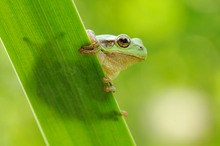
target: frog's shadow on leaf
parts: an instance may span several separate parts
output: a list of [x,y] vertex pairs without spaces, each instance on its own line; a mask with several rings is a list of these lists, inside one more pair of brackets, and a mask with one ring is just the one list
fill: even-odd
[[[61,46],[60,44],[65,37],[67,33],[62,32],[57,35],[51,39],[44,43],[36,43],[32,41],[28,38],[24,36],[23,40],[28,46],[31,52],[36,56],[35,62],[32,69],[32,73],[31,77],[27,79],[25,84],[26,88],[29,88],[28,91],[33,91],[33,87],[35,93],[30,92],[30,94],[34,94],[36,96],[45,104],[49,105],[50,108],[61,115],[63,118],[66,116],[82,120],[86,117],[87,118],[95,120],[109,119],[110,120],[117,120],[121,115],[120,113],[113,109],[110,111],[101,112],[98,108],[98,104],[105,104],[109,100],[104,94],[109,94],[103,91],[103,88],[100,88],[100,94],[95,96],[91,95],[90,98],[86,97],[79,99],[82,95],[78,89],[79,81],[84,80],[83,83],[87,82],[87,77],[79,80],[76,75],[80,73],[86,72],[87,68],[89,64],[83,65],[76,59],[65,59],[65,53],[61,51],[66,48],[58,49],[56,48]],[[80,107],[84,104],[97,104],[97,106],[88,106],[87,109]],[[88,89],[83,89],[82,92],[89,92]],[[97,76],[94,72],[92,76]],[[99,87],[103,87],[102,83]],[[62,45],[62,46],[69,47],[66,45]],[[30,98],[35,98],[31,95]],[[89,98],[85,100],[85,98]]]

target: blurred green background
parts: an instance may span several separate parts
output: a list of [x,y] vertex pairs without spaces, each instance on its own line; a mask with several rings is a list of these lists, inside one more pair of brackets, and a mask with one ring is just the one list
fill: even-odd
[[[132,37],[140,37],[148,49],[148,56],[147,61],[137,64],[122,72],[114,82],[117,89],[115,95],[121,108],[129,113],[129,115],[126,121],[138,146],[220,146],[220,0],[214,0],[120,0],[105,1],[101,0],[74,0],[78,9],[85,27],[93,30],[98,34],[116,34],[125,33]],[[0,145],[3,146],[45,145],[31,111],[22,89],[4,50],[3,46],[0,46],[0,135]]]

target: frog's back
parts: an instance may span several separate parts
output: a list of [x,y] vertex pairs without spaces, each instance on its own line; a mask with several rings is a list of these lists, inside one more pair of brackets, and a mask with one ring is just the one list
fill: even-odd
[[102,49],[109,49],[113,47],[115,43],[115,41],[117,37],[113,35],[99,35],[97,36],[96,37],[97,41],[99,42]]

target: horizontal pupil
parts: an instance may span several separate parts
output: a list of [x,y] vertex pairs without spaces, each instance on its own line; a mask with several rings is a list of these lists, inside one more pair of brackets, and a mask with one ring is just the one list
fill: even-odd
[[121,38],[121,42],[124,43],[128,43],[128,40],[125,38]]

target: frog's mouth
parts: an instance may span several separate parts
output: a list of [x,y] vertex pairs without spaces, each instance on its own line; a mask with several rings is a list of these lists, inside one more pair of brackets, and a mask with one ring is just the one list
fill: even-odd
[[129,56],[131,58],[135,58],[141,61],[144,61],[145,59],[145,57],[136,56],[128,55],[126,56]]
[[138,62],[146,60],[145,59],[145,57],[137,56],[123,53],[119,52],[113,52],[111,53],[107,53],[106,55],[114,60],[117,60],[121,62]]
[[127,56],[127,58],[141,61],[143,61],[147,58],[144,56],[145,57],[142,56],[132,55],[124,53],[118,52],[115,54],[121,54],[119,55],[123,58],[126,58]]

